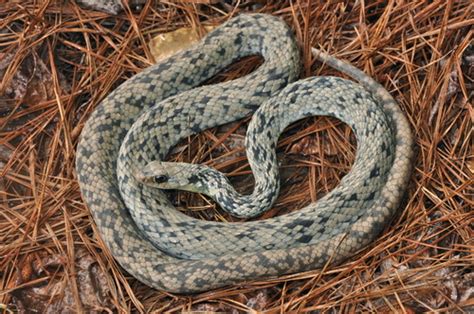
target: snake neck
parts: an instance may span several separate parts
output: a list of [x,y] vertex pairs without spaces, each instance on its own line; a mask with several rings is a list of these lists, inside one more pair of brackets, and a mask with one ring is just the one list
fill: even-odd
[[253,169],[255,180],[255,186],[252,194],[242,194],[236,191],[228,179],[220,172],[212,168],[201,166],[199,171],[189,177],[189,181],[192,188],[187,190],[194,192],[199,192],[209,196],[228,212],[234,216],[240,218],[249,218],[254,217],[269,209],[277,198],[280,186],[279,181],[278,168],[275,163],[266,168],[270,171],[263,175],[258,172],[262,169]]

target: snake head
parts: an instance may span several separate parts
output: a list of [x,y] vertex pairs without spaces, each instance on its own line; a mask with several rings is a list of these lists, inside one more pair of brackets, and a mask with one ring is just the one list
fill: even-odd
[[135,178],[139,181],[148,186],[163,189],[175,189],[208,194],[208,187],[204,173],[210,168],[202,165],[174,162],[153,161],[149,163],[135,174]]

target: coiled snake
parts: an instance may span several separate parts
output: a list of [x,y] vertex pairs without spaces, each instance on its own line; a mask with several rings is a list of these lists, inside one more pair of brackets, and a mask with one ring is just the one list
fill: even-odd
[[[358,80],[364,87],[342,78],[330,77],[314,77],[297,81],[300,65],[299,52],[291,31],[282,21],[269,15],[253,14],[233,18],[209,34],[197,45],[143,71],[123,84],[102,101],[86,123],[78,146],[76,165],[81,191],[105,242],[118,262],[133,276],[154,288],[180,293],[191,293],[252,280],[315,269],[329,262],[338,263],[373,241],[399,206],[411,170],[412,140],[408,123],[395,102],[385,89],[361,71],[318,50],[313,51],[318,59]],[[317,202],[295,212],[266,220],[227,224],[194,219],[177,211],[157,187],[186,189],[210,194],[225,210],[243,217],[251,217],[270,207],[278,194],[279,184],[275,147],[279,135],[289,123],[311,115],[332,115],[348,123],[356,134],[358,145],[355,164],[338,187]],[[162,163],[171,147],[184,137],[211,127],[242,118],[255,112],[247,132],[247,155],[255,177],[255,191],[250,195],[238,195],[221,174],[209,168],[196,165]],[[200,86],[207,80],[239,58],[256,54],[261,55],[265,62],[251,74],[229,82]]]

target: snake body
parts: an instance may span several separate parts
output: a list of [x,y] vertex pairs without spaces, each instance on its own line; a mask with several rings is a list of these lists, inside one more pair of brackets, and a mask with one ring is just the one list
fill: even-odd
[[[314,50],[316,57],[360,82],[364,87],[344,79],[332,77],[315,77],[295,82],[299,72],[299,53],[291,31],[282,21],[269,15],[253,14],[233,18],[209,34],[197,45],[145,70],[127,81],[104,99],[88,120],[78,145],[76,166],[82,194],[91,211],[103,239],[118,262],[137,279],[157,289],[180,293],[192,293],[251,280],[310,270],[323,266],[328,262],[339,263],[373,241],[399,206],[411,171],[412,139],[408,123],[397,104],[385,89],[361,71],[318,50]],[[277,137],[289,123],[311,115],[332,115],[348,123],[357,135],[358,147],[354,166],[336,189],[317,202],[295,212],[266,220],[227,224],[194,219],[177,211],[161,191],[151,184],[143,185],[133,173],[160,172],[170,177],[186,169],[186,184],[191,191],[201,184],[207,185],[207,190],[226,211],[245,217],[251,217],[271,206],[278,192],[278,170],[275,152]],[[195,165],[174,165],[161,162],[172,147],[181,138],[214,126],[239,119],[255,112],[247,132],[246,146],[256,183],[254,193],[241,196],[228,185],[222,175],[211,169]],[[260,54],[265,61],[257,70],[246,76],[226,83],[200,86],[208,79],[242,56]]]

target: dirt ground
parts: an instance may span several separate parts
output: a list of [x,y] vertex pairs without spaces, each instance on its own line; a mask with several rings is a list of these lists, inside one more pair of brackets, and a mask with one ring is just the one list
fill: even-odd
[[[22,312],[180,312],[185,311],[232,312],[267,311],[271,313],[296,311],[347,312],[474,312],[473,194],[474,188],[473,120],[474,52],[473,40],[474,6],[471,1],[310,1],[213,0],[151,1],[131,5],[114,15],[84,7],[72,1],[0,1],[0,200],[0,310],[7,313]],[[315,61],[310,52],[310,47],[319,47],[353,64],[383,84],[398,102],[409,120],[415,139],[416,158],[406,199],[398,214],[375,242],[341,265],[266,281],[256,281],[191,296],[180,296],[154,290],[136,280],[119,266],[101,240],[79,190],[74,165],[76,144],[85,122],[99,102],[123,81],[155,62],[147,43],[159,34],[186,27],[205,33],[205,26],[218,25],[235,15],[243,12],[264,12],[280,17],[295,31],[303,53],[304,69],[302,76],[341,74]],[[276,205],[260,219],[296,210],[330,191],[351,168],[357,144],[349,127],[334,119],[315,117],[298,122],[287,129],[279,140],[278,153],[282,166],[282,190]],[[243,148],[243,138],[248,119],[204,132],[181,142],[169,158],[207,164],[225,172],[240,191],[251,191],[253,183]],[[172,198],[192,216],[215,221],[235,221],[204,197],[180,192]],[[215,79],[226,80],[249,72],[259,64],[259,58],[246,58]]]

